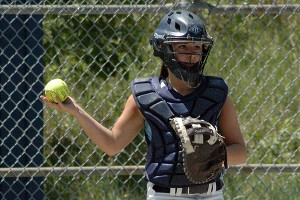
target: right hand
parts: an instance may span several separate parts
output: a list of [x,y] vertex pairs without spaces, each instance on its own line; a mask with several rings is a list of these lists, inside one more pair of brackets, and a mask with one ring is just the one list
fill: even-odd
[[72,97],[68,96],[68,98],[63,102],[62,103],[60,99],[57,95],[56,98],[58,103],[55,103],[48,100],[45,96],[41,95],[40,98],[46,105],[50,107],[60,111],[70,113],[68,114],[74,115],[76,111],[77,111],[79,106],[78,106],[76,102]]

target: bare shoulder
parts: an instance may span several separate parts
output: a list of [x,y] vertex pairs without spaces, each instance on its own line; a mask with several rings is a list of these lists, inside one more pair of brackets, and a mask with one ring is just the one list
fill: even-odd
[[133,115],[134,118],[135,116],[138,121],[139,119],[143,121],[144,119],[144,118],[139,109],[133,97],[133,95],[130,95],[126,102],[125,107],[123,113],[130,115]]

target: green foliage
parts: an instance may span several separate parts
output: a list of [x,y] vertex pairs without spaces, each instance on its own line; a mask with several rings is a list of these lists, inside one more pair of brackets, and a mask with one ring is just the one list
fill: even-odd
[[[205,15],[204,19],[209,32],[215,40],[215,45],[212,51],[205,69],[205,73],[224,77],[230,87],[230,96],[235,102],[242,130],[248,146],[248,163],[299,163],[299,116],[299,71],[299,38],[300,32],[298,15],[282,15]],[[155,25],[160,17],[149,15],[132,15],[111,16],[107,15],[48,16],[44,22],[45,34],[45,62],[47,67],[45,76],[46,80],[58,75],[66,77],[70,85],[75,85],[72,89],[72,95],[79,97],[78,102],[99,121],[107,127],[111,127],[121,113],[128,96],[130,95],[129,84],[135,77],[146,77],[158,74],[160,63],[159,59],[151,57],[152,50],[148,42],[155,26],[149,26],[150,22]],[[72,118],[52,113],[51,109],[45,108],[45,116],[52,116],[47,122],[45,129],[47,166],[130,165],[143,165],[145,161],[146,146],[143,140],[143,134],[139,134],[135,140],[121,153],[111,158],[106,156],[92,144]],[[45,189],[50,199],[144,199],[146,186],[142,176],[90,177],[78,177],[47,177]],[[290,174],[238,174],[225,175],[226,188],[224,193],[227,199],[262,199],[284,199],[286,195],[294,195],[300,192],[294,186],[299,184],[297,177]],[[56,134],[51,135],[52,131]]]
[[[275,199],[282,200],[289,199],[294,200],[298,199],[299,195],[299,188],[292,186],[298,185],[299,181],[296,174],[292,174],[286,173],[274,173],[270,172],[266,174],[265,173],[245,174],[238,173],[238,174],[229,173],[226,175],[224,180],[227,186],[224,189],[224,193],[225,199],[232,199],[236,200],[239,199],[243,200],[248,199],[263,199],[270,200]],[[288,181],[289,184],[287,184],[287,179]]]

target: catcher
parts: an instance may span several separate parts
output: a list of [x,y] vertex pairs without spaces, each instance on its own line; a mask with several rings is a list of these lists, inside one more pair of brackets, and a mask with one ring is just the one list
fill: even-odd
[[63,104],[57,97],[58,104],[50,103],[44,96],[40,97],[45,103],[53,108],[66,112],[74,116],[91,140],[109,155],[113,155],[121,151],[132,141],[143,127],[145,131],[145,139],[148,145],[146,166],[147,200],[162,199],[223,199],[222,188],[224,184],[222,179],[224,172],[228,165],[242,164],[246,159],[246,150],[245,143],[240,130],[234,106],[228,95],[228,87],[222,78],[204,75],[203,70],[214,41],[208,34],[200,18],[193,13],[183,10],[169,12],[160,22],[150,42],[154,50],[154,56],[160,57],[163,63],[160,76],[134,80],[131,85],[132,94],[128,99],[123,112],[112,129],[104,127],[83,110],[71,96]]

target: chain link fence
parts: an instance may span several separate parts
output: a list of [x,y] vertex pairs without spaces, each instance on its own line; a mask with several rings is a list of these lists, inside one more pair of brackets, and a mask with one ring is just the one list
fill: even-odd
[[172,9],[182,8],[191,10],[202,17],[210,34],[216,41],[205,69],[205,73],[224,77],[230,88],[230,95],[236,106],[242,131],[247,143],[248,155],[247,164],[229,167],[226,174],[224,194],[227,199],[299,199],[300,193],[299,189],[300,133],[299,127],[300,49],[300,32],[299,21],[300,5],[298,0],[259,0],[255,1],[211,0],[192,1],[141,0],[137,1],[83,0],[72,1],[66,0],[2,0],[0,4],[0,67],[1,94],[0,187],[0,199],[146,199],[146,183],[143,176],[144,170],[146,147],[142,131],[124,151],[112,157],[108,157],[91,142],[73,118],[67,115],[43,106],[38,96],[42,94],[45,83],[54,78],[64,79],[70,87],[71,94],[83,108],[105,126],[111,127],[121,113],[125,102],[130,93],[129,84],[133,79],[158,75],[161,63],[159,59],[153,57],[151,47],[147,42],[162,16]]

